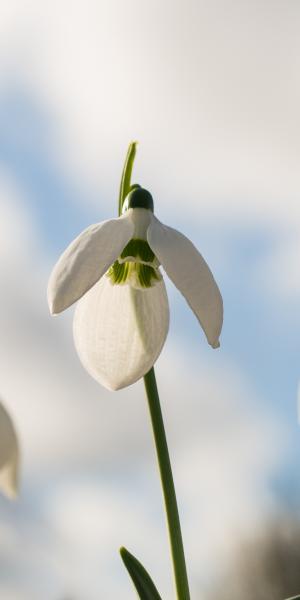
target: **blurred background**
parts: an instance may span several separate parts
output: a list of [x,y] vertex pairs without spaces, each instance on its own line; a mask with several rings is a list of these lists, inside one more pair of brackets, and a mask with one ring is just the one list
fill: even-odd
[[120,175],[129,141],[140,140],[133,178],[153,193],[157,218],[185,233],[197,246],[211,267],[224,297],[225,317],[220,349],[213,352],[179,292],[168,283],[171,318],[170,333],[156,368],[179,502],[193,600],[279,600],[300,593],[300,437],[297,413],[297,392],[299,375],[300,125],[300,3],[296,0],[150,0],[26,0],[2,0],[0,28],[0,396],[16,422],[22,450],[22,476],[20,497],[14,504],[0,497],[0,597],[4,600],[129,600],[136,595],[117,552],[123,544],[150,570],[164,600],[174,598],[170,562],[158,476],[142,381],[118,393],[108,392],[89,377],[78,360],[72,342],[72,309],[53,320],[47,312],[46,289],[49,272],[66,245],[86,226],[116,215]]

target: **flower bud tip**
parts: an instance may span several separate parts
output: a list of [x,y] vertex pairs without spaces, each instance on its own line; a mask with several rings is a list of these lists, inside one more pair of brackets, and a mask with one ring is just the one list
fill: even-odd
[[210,344],[213,349],[218,349],[220,347],[220,343],[218,339],[217,341]]

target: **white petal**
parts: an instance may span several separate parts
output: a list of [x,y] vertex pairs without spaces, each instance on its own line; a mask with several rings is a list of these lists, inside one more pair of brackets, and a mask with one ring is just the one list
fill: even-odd
[[161,352],[168,331],[169,319],[169,311],[166,290],[163,279],[153,287],[145,289],[135,289],[128,285],[113,285],[105,275],[79,302],[75,311],[73,328],[75,345],[81,361],[86,370],[100,383],[111,390],[116,390],[130,385],[146,374],[153,365]]
[[48,301],[51,314],[56,314],[64,310],[85,294],[100,278],[114,262],[133,235],[134,227],[130,214],[128,213],[120,217],[92,225],[82,232],[68,247],[59,259],[53,270],[49,280],[48,289]]
[[7,412],[0,402],[0,489],[10,498],[16,498],[18,486],[19,451],[17,438],[13,424],[11,419]]
[[219,289],[207,264],[190,240],[176,230],[164,225],[153,216],[148,231],[148,243],[170,278],[183,295],[198,319],[206,335],[209,344],[214,348],[219,347],[219,336],[221,331],[223,319],[223,303]]

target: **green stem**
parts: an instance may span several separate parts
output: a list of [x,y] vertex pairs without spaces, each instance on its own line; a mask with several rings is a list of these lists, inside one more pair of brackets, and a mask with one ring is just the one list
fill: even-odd
[[162,414],[160,404],[155,375],[153,366],[150,371],[144,376],[144,380],[150,413],[159,467],[164,499],[169,535],[173,565],[177,595],[177,600],[190,600],[189,590],[182,537],[177,502],[168,449]]

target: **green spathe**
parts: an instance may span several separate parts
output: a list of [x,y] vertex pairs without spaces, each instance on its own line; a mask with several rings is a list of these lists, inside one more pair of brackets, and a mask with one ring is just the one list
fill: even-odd
[[129,146],[123,169],[121,180],[119,195],[119,205],[118,212],[119,216],[121,215],[123,206],[124,200],[128,194],[131,188],[131,176],[135,157],[136,153],[137,142],[133,141]]

